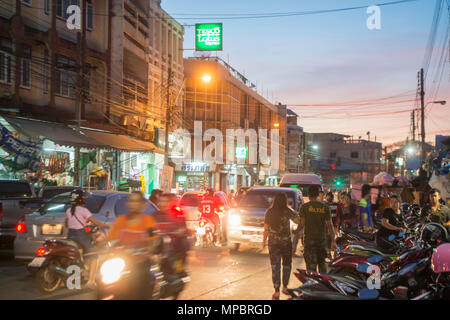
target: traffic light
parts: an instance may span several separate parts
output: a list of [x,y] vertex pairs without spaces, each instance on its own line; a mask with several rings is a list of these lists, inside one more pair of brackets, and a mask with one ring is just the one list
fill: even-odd
[[341,187],[343,184],[343,179],[340,177],[335,178],[333,180],[333,184],[337,187]]
[[330,168],[333,170],[335,170],[335,165],[334,164],[330,164]]

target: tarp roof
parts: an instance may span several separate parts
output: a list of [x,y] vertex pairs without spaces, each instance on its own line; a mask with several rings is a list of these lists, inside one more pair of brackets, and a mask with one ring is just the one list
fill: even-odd
[[153,152],[163,154],[165,153],[157,148],[153,143],[123,135],[102,131],[90,130],[84,127],[78,132],[73,128],[69,126],[57,123],[42,121],[38,120],[3,116],[16,130],[30,137],[50,140],[59,145],[67,146],[93,148],[113,149],[132,152]]

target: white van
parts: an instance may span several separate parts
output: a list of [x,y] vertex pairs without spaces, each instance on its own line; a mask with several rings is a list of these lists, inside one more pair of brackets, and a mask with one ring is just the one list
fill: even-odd
[[319,176],[315,174],[292,173],[288,173],[283,176],[280,182],[280,187],[295,188],[300,189],[302,192],[303,198],[305,202],[309,202],[309,198],[307,192],[309,186],[314,185],[318,186],[320,191],[322,188],[322,182]]

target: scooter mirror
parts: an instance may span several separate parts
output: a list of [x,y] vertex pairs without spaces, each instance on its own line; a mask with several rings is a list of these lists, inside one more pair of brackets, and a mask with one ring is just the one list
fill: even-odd
[[373,289],[363,288],[365,289],[361,289],[358,293],[358,296],[360,299],[367,300],[377,299],[379,297],[379,293],[377,290]]
[[393,241],[395,238],[395,236],[394,235],[390,235],[388,238],[389,241]]
[[367,271],[369,266],[368,264],[360,263],[362,264],[358,264],[356,270],[359,272],[363,273],[367,273]]
[[372,256],[368,258],[368,262],[376,264],[382,261],[383,259],[384,258],[380,255],[374,255],[376,256]]
[[400,232],[398,236],[401,237],[405,237],[405,233],[404,232]]

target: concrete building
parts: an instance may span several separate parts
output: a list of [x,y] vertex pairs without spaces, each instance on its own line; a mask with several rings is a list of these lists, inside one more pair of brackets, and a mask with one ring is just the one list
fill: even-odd
[[[186,165],[177,165],[176,172],[178,181],[183,181],[180,187],[191,189],[199,188],[204,185],[209,185],[215,188],[227,191],[241,187],[257,184],[276,185],[281,175],[285,170],[286,156],[286,110],[273,105],[254,90],[254,86],[241,74],[221,59],[216,57],[204,57],[184,59],[184,68],[186,88],[184,108],[182,113],[183,127],[192,132],[195,121],[201,121],[203,132],[209,129],[217,128],[226,137],[226,129],[243,129],[245,134],[247,129],[254,129],[257,133],[259,128],[268,130],[266,141],[269,156],[272,143],[269,133],[271,129],[279,129],[278,154],[276,158],[278,170],[270,170],[270,166],[267,161],[262,161],[258,156],[257,163],[250,163],[251,153],[246,160],[230,164],[221,164],[213,163],[202,166]],[[246,144],[249,150],[257,144],[251,142],[247,135]],[[211,78],[207,84],[202,78],[207,75]],[[262,140],[258,140],[260,153],[263,145]],[[190,170],[193,168],[203,168],[203,171]],[[226,146],[224,142],[223,149],[226,155]]]
[[288,171],[294,173],[303,171],[304,150],[305,142],[305,137],[304,132],[302,127],[298,125],[298,116],[295,112],[290,109],[287,109],[287,167]]
[[325,184],[332,185],[337,183],[339,187],[348,187],[354,184],[370,183],[375,175],[383,169],[381,164],[382,160],[382,143],[360,139],[354,139],[351,136],[333,133],[308,133],[307,144],[305,152],[309,159],[309,164],[311,169],[321,174]]
[[[97,153],[97,163],[115,163],[114,179],[117,187],[120,178],[144,179],[150,192],[162,169],[163,159],[154,145],[160,142],[157,132],[164,129],[168,94],[171,98],[179,93],[177,101],[170,101],[171,105],[180,110],[183,102],[183,70],[182,47],[184,28],[162,9],[161,0],[5,0],[0,3],[0,112],[8,116],[25,118],[33,120],[48,121],[74,127],[77,119],[76,110],[80,107],[81,127],[132,137],[129,144],[120,144],[120,139],[110,139],[113,145],[108,152]],[[69,4],[80,7],[81,25],[72,28],[68,25],[77,21],[77,11],[67,14]],[[98,147],[102,144],[92,140],[92,144]],[[81,152],[89,152],[85,147]]]

